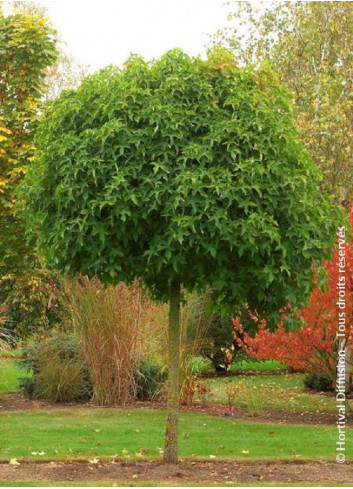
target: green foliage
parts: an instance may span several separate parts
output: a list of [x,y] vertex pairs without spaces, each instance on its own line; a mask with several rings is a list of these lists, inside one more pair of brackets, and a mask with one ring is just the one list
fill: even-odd
[[332,379],[327,373],[323,372],[315,372],[307,374],[304,378],[304,384],[306,388],[312,389],[316,391],[329,391],[333,390]]
[[0,5],[0,177],[0,304],[7,304],[9,320],[19,335],[25,335],[38,324],[51,323],[54,309],[48,308],[48,318],[42,316],[46,307],[44,303],[49,297],[39,288],[46,288],[47,281],[51,279],[46,272],[41,271],[34,254],[33,246],[26,244],[23,219],[16,211],[16,190],[23,178],[28,166],[34,159],[33,135],[38,119],[40,105],[45,88],[44,82],[45,71],[56,59],[54,32],[45,18],[34,12],[15,11],[18,6],[14,6],[15,13],[5,16]]
[[[10,360],[6,359],[0,359],[0,393],[11,393],[18,392],[19,388],[19,378],[24,376],[24,372],[20,368],[17,361]],[[30,372],[27,372],[26,377],[30,377]]]
[[37,122],[40,103],[44,88],[45,69],[55,61],[57,53],[55,47],[54,33],[47,21],[40,16],[21,13],[5,16],[0,7],[0,144],[0,273],[18,270],[25,265],[30,251],[27,247],[24,238],[23,224],[21,218],[15,215],[14,208],[16,202],[15,190],[25,174],[28,165],[34,158],[33,132]]
[[160,392],[164,385],[167,379],[168,374],[165,368],[158,365],[153,365],[145,362],[140,365],[139,370],[136,375],[136,393],[137,399],[144,400],[152,399]]
[[130,56],[123,69],[109,68],[86,79],[77,90],[64,92],[48,108],[38,131],[38,158],[28,174],[22,191],[27,203],[27,219],[31,230],[38,233],[39,248],[52,266],[72,273],[97,274],[106,281],[130,281],[139,276],[158,299],[168,298],[171,277],[177,276],[186,289],[204,290],[211,284],[218,299],[228,303],[249,301],[254,308],[277,310],[284,303],[301,301],[311,286],[311,262],[322,255],[335,234],[334,213],[325,195],[317,193],[320,174],[299,142],[294,128],[288,95],[275,76],[266,66],[256,70],[238,67],[231,53],[219,49],[210,52],[207,60],[189,57],[178,50],[170,51],[158,60],[148,63],[138,56]]
[[22,379],[21,384],[27,394],[36,398],[49,400],[55,402],[67,402],[78,401],[88,399],[92,396],[92,387],[88,372],[83,359],[83,353],[80,345],[75,335],[59,333],[54,332],[48,339],[24,350],[24,358],[20,365],[28,371],[32,371],[34,376]]

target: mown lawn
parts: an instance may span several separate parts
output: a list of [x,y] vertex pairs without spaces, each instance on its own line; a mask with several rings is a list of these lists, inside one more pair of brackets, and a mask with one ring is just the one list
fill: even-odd
[[[156,458],[161,456],[164,435],[165,413],[159,410],[141,409],[131,411],[107,409],[68,408],[59,410],[6,411],[1,414],[0,435],[0,460],[8,460],[12,458],[36,460],[91,459],[95,457],[103,459],[110,459],[115,456],[121,458]],[[337,434],[336,427],[325,427],[253,423],[238,420],[201,415],[194,413],[182,413],[180,424],[180,457],[192,457],[218,459],[334,459]],[[347,429],[347,457],[353,456],[353,429]]]
[[[211,393],[209,397],[209,402],[217,403],[228,404],[228,395],[234,388],[234,396],[232,399],[232,405],[246,408],[255,415],[262,410],[283,410],[295,412],[337,413],[334,396],[317,393],[310,393],[304,392],[304,385],[303,381],[304,375],[300,374],[284,374],[264,375],[241,375],[224,378],[208,379],[203,381],[210,389]],[[352,408],[353,408],[353,402],[349,401]]]

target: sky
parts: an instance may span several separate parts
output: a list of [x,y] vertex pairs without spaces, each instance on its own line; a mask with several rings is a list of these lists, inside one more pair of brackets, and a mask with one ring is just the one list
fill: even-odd
[[67,49],[81,65],[89,65],[89,71],[95,71],[110,64],[121,66],[130,53],[142,54],[146,60],[158,57],[171,48],[178,47],[190,55],[205,54],[205,47],[209,42],[209,35],[225,25],[228,8],[223,0],[151,0],[81,1],[77,0],[65,1],[42,0],[38,2],[47,8],[50,17],[60,36],[67,44]]

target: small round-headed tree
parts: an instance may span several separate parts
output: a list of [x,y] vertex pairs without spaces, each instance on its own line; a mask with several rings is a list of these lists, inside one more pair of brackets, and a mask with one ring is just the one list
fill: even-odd
[[23,189],[27,204],[27,217],[31,230],[36,233],[39,248],[51,266],[70,273],[80,272],[91,276],[96,275],[108,282],[130,282],[136,277],[140,278],[156,299],[170,302],[169,333],[169,387],[165,458],[169,462],[177,462],[179,384],[179,308],[182,288],[201,291],[211,286],[217,299],[228,303],[248,302],[255,310],[278,309],[289,301],[293,303],[301,300],[311,285],[311,261],[321,257],[327,246],[331,246],[335,233],[330,202],[317,191],[320,174],[298,141],[294,128],[288,95],[272,72],[266,67],[257,70],[239,68],[230,53],[217,49],[210,52],[207,59],[191,58],[179,50],[172,50],[154,62],[146,62],[138,56],[131,56],[122,69],[111,67],[86,79],[77,90],[62,93],[48,108],[39,130],[37,140],[39,151],[36,163],[30,168]]

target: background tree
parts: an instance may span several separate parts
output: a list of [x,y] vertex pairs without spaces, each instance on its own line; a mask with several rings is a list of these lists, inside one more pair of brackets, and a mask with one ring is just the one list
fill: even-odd
[[61,44],[59,54],[56,36],[47,15],[46,9],[33,2],[12,2],[6,13],[0,11],[1,34],[0,39],[0,101],[0,243],[0,304],[7,304],[7,324],[17,338],[23,338],[33,333],[40,333],[62,322],[59,283],[56,277],[43,268],[35,253],[34,244],[28,245],[25,241],[23,221],[19,212],[15,213],[16,198],[15,193],[29,165],[33,160],[35,151],[33,137],[41,107],[46,98],[52,98],[65,88],[76,86],[83,77],[84,68],[77,64],[63,49]]
[[63,90],[75,88],[80,84],[88,72],[88,68],[76,62],[73,56],[68,51],[65,43],[59,40],[57,47],[58,47],[59,53],[57,61],[46,70],[46,82],[47,88],[45,94],[45,100],[53,99],[57,97]]
[[0,150],[1,165],[0,170],[0,274],[7,273],[11,270],[17,270],[24,265],[29,254],[24,238],[23,226],[20,218],[14,216],[15,190],[25,173],[28,163],[34,160],[33,131],[37,121],[40,102],[44,89],[44,70],[56,60],[54,33],[42,17],[19,13],[5,16],[0,7],[0,118],[1,123]]
[[215,300],[230,304],[247,302],[260,311],[277,309],[288,302],[300,302],[311,286],[311,260],[320,258],[333,238],[336,214],[324,193],[318,194],[319,173],[298,140],[294,127],[287,93],[267,67],[256,70],[239,68],[230,52],[217,49],[209,53],[209,59],[191,58],[178,50],[170,51],[160,59],[149,63],[137,56],[131,56],[122,69],[110,68],[86,79],[76,91],[64,91],[48,108],[38,131],[38,157],[27,175],[22,191],[27,203],[26,216],[30,231],[38,234],[38,246],[50,265],[73,274],[79,271],[90,276],[98,275],[107,282],[130,282],[136,277],[140,277],[156,299],[169,302],[169,387],[165,461],[177,462],[177,448],[179,389],[179,357],[181,284],[188,291],[213,288]]
[[[45,91],[42,96],[42,102],[57,97],[61,91],[65,89],[76,88],[87,74],[89,68],[80,64],[76,61],[72,55],[68,52],[66,43],[56,35],[56,41],[57,57],[55,62],[46,68],[45,73]],[[14,1],[12,4],[12,11],[16,13],[33,16],[37,18],[41,18],[43,22],[51,25],[47,9],[37,2],[27,1]]]
[[269,5],[263,5],[257,10],[251,2],[233,2],[229,16],[227,27],[215,36],[217,40],[230,46],[241,63],[250,64],[269,60],[283,83],[293,93],[296,124],[302,139],[315,162],[319,164],[324,174],[323,186],[339,200],[347,204],[353,199],[353,101],[352,94],[353,72],[353,54],[351,43],[353,32],[353,2],[328,2],[273,2]]

